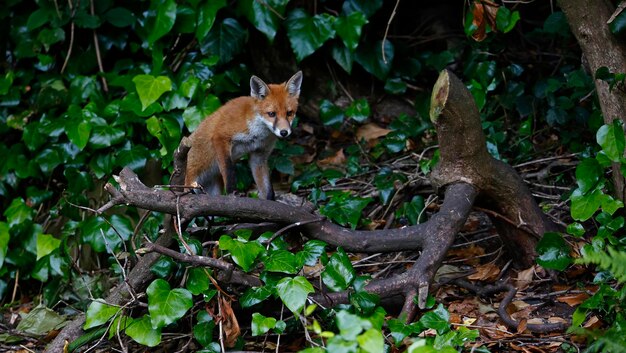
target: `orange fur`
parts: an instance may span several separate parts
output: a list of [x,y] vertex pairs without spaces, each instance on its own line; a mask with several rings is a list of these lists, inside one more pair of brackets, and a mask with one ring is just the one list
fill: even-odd
[[221,194],[225,186],[227,194],[235,190],[234,162],[245,154],[249,154],[249,163],[261,197],[273,200],[274,194],[270,179],[267,160],[274,146],[277,137],[287,137],[291,132],[291,125],[297,109],[302,75],[299,71],[284,84],[266,84],[254,75],[251,79],[251,96],[240,97],[229,101],[202,122],[191,135],[191,147],[188,153],[185,184],[189,186],[200,186],[208,193],[214,195]]

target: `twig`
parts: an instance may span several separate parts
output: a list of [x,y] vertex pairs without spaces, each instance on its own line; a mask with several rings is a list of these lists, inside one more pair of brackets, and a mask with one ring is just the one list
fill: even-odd
[[[93,29],[93,35],[96,55],[100,73],[102,74],[104,73],[104,69],[103,67],[102,60],[99,47],[99,42],[96,31],[97,30]],[[107,93],[108,93],[108,85],[106,79],[103,74],[101,75],[101,79],[103,86],[103,91]],[[95,17],[95,11],[94,4],[93,0],[90,0],[90,6],[91,15]]]
[[312,223],[323,221],[324,221],[328,218],[322,216],[317,219],[310,220],[306,221],[298,222],[293,223],[275,232],[273,236],[271,237],[266,241],[267,245],[267,250],[270,246],[273,240],[274,240],[281,235],[287,231],[293,228]]
[[[75,14],[75,10],[73,7],[71,0],[68,0],[68,5],[71,11],[71,16],[72,20],[70,26],[70,41],[68,51],[61,69],[61,73],[65,73],[64,72],[66,68],[70,57],[72,53],[74,40],[75,30],[75,24],[73,19]],[[57,11],[58,13],[58,9],[57,7]],[[59,16],[60,18],[60,13]]]
[[383,61],[386,65],[387,64],[387,60],[385,52],[385,44],[389,29],[394,17],[395,17],[397,8],[399,4],[400,0],[397,0],[393,10],[388,21],[381,44],[381,48]]

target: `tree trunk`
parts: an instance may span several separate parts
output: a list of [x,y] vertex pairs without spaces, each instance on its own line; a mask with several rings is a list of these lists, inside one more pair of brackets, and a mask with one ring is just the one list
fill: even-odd
[[[607,67],[611,73],[621,73],[626,72],[626,45],[620,43],[610,31],[607,22],[611,17],[616,8],[608,1],[565,0],[557,0],[566,16],[572,32],[578,41],[584,56],[587,60],[592,74],[600,67]],[[617,89],[610,90],[608,84],[601,80],[594,80],[605,123],[611,123],[615,118],[626,122],[626,94],[623,90]],[[620,172],[619,165],[613,164],[613,178],[616,196],[621,200],[625,200],[626,195],[624,175]]]

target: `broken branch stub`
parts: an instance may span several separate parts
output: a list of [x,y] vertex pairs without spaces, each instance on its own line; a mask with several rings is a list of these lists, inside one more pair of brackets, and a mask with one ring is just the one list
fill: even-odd
[[478,188],[479,192],[476,204],[495,212],[488,214],[504,241],[506,248],[520,266],[527,267],[533,264],[536,256],[535,247],[537,242],[545,232],[557,230],[556,225],[547,219],[535,201],[525,184],[512,167],[492,157],[487,150],[485,136],[482,129],[480,113],[470,92],[461,81],[451,72],[443,70],[434,86],[431,101],[430,118],[437,130],[440,149],[440,161],[431,174],[430,179],[434,186],[440,187],[459,182],[466,182]]

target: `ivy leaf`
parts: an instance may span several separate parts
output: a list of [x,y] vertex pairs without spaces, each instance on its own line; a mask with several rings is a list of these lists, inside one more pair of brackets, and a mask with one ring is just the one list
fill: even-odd
[[507,33],[511,31],[515,26],[520,19],[520,15],[518,11],[511,12],[510,10],[503,6],[498,8],[496,16],[496,25],[497,29],[503,33]]
[[562,271],[570,264],[572,263],[572,259],[569,255],[571,249],[570,248],[563,238],[561,234],[554,232],[546,232],[537,244],[536,249],[538,254],[537,263],[547,269],[554,269]]
[[226,0],[210,0],[212,1],[207,1],[199,6],[197,13],[197,25],[195,35],[199,41],[203,41],[212,28],[215,21],[217,12],[222,8],[226,6]]
[[304,244],[303,249],[296,254],[297,261],[300,266],[305,265],[310,266],[314,266],[319,258],[324,252],[327,244],[325,242],[318,240],[310,240]]
[[155,279],[146,290],[148,298],[148,310],[150,314],[153,329],[159,329],[181,318],[193,305],[192,295],[188,290],[181,288],[176,288],[171,290],[168,282],[162,279]]
[[193,326],[193,334],[195,339],[204,347],[208,347],[213,341],[213,330],[215,327],[215,322],[209,313],[204,310],[200,310],[197,315],[197,319],[198,323]]
[[102,299],[96,299],[92,301],[87,310],[86,315],[85,323],[83,327],[84,330],[99,326],[109,321],[112,317],[118,313],[121,309],[115,306],[108,304]]
[[201,44],[201,52],[205,55],[217,55],[219,58],[219,62],[223,64],[231,61],[234,56],[243,50],[248,34],[246,29],[241,26],[238,21],[233,18],[226,18],[218,26],[214,26]]
[[148,315],[144,315],[141,319],[135,320],[126,328],[125,333],[135,341],[140,344],[150,347],[154,347],[158,345],[161,341],[161,328],[152,328],[151,317]]
[[[616,35],[621,35],[626,33],[626,11],[622,10],[615,17],[609,24],[609,28],[612,33]],[[30,23],[30,19],[29,17],[29,21]]]
[[156,17],[154,21],[154,26],[149,33],[147,40],[151,47],[155,42],[166,34],[170,32],[174,25],[176,19],[177,7],[177,3],[173,0],[165,0],[163,3],[158,5]]
[[571,208],[570,212],[573,219],[579,221],[584,221],[592,217],[595,212],[599,209],[602,203],[603,199],[603,194],[601,190],[596,189],[592,192],[585,195],[577,187],[574,191],[570,197],[571,203]]
[[357,12],[362,13],[366,18],[370,18],[377,10],[381,8],[383,1],[381,0],[345,0],[342,7],[343,13],[348,14],[348,15]]
[[346,110],[346,115],[352,119],[358,122],[363,122],[371,115],[370,107],[366,98],[360,98],[355,100],[354,100]]
[[40,304],[25,315],[21,320],[16,327],[17,331],[31,335],[38,336],[46,335],[51,331],[60,327],[66,321],[65,317],[60,315],[53,310]]
[[361,217],[362,210],[374,199],[370,198],[362,198],[353,196],[346,192],[334,195],[330,201],[320,209],[320,212],[334,221],[342,225],[350,225],[352,229],[355,229],[358,224]]
[[334,27],[337,33],[347,48],[351,51],[353,51],[357,48],[361,34],[362,28],[368,21],[363,13],[359,12],[354,12],[346,16],[342,16],[338,17],[334,24]]
[[243,242],[238,240],[234,240],[226,235],[222,235],[219,240],[219,245],[220,249],[229,251],[235,263],[241,267],[246,272],[250,271],[251,268],[259,254],[261,254],[264,250],[263,246],[262,246],[256,242]]
[[320,107],[320,118],[323,124],[327,126],[337,126],[343,123],[344,118],[344,114],[342,110],[327,99],[324,99],[320,104],[319,109]]
[[261,314],[257,313],[252,313],[252,321],[251,325],[252,335],[255,336],[263,335],[276,326],[277,320],[271,317],[266,317]]
[[201,268],[193,268],[189,270],[186,283],[186,288],[194,295],[198,295],[209,289],[210,285],[209,279],[206,272],[204,272],[208,270]]
[[596,137],[597,142],[602,148],[607,157],[614,162],[619,162],[624,153],[625,141],[624,131],[623,131],[621,122],[619,119],[615,119],[612,124],[603,125],[597,132]]
[[[361,45],[356,52],[355,60],[368,72],[383,82],[389,73],[394,56],[394,45],[389,41],[385,39],[384,46],[382,45],[383,41],[371,42],[366,42]],[[382,54],[383,49],[385,53],[385,59]]]
[[450,318],[448,311],[444,308],[442,304],[440,304],[436,309],[426,313],[421,317],[419,321],[424,327],[434,329],[440,334],[450,330],[450,326],[449,322]]
[[348,48],[343,45],[335,43],[337,44],[333,45],[331,54],[333,58],[346,72],[350,74],[352,69],[352,65],[354,60],[354,55]]
[[593,189],[601,178],[603,174],[603,170],[599,163],[596,159],[591,158],[587,158],[582,161],[577,167],[575,172],[578,186],[580,190],[583,194]]
[[8,249],[8,245],[10,237],[9,228],[8,224],[4,222],[0,222],[0,268],[2,268]]
[[261,287],[253,287],[248,289],[244,293],[239,299],[240,305],[244,308],[250,307],[259,303],[260,303],[270,297],[272,293],[272,290],[270,286],[265,286]]
[[288,251],[284,250],[278,250],[270,253],[271,254],[264,259],[265,270],[272,272],[280,272],[290,274],[295,274],[298,270],[297,266],[296,255]]
[[77,122],[69,120],[66,124],[65,131],[70,141],[77,147],[81,150],[85,148],[89,140],[90,135],[91,131],[91,124],[86,121]]
[[336,292],[347,289],[357,276],[350,260],[345,252],[342,248],[338,248],[337,252],[333,254],[321,275],[323,282],[328,286],[330,290]]
[[109,10],[104,14],[103,18],[114,26],[120,28],[131,26],[137,20],[135,16],[131,11],[126,8],[120,7],[116,7]]
[[51,235],[47,234],[38,234],[37,237],[36,247],[37,249],[37,260],[38,260],[56,250],[61,245],[61,240],[56,238]]
[[263,2],[255,0],[241,0],[237,3],[239,4],[238,9],[259,31],[266,35],[266,36],[271,44],[275,37],[278,28],[282,20],[278,17],[284,15],[285,10],[289,0],[267,0]]
[[135,84],[136,89],[142,104],[142,110],[144,110],[153,103],[157,101],[160,96],[164,93],[172,90],[171,80],[166,76],[161,76],[155,77],[151,75],[137,75],[132,80]]
[[290,12],[286,20],[285,24],[287,28],[287,33],[294,53],[298,62],[310,55],[323,45],[327,41],[335,36],[335,31],[332,26],[336,18],[326,13],[316,15],[312,17],[304,10],[299,7]]
[[569,224],[566,229],[567,233],[577,237],[581,237],[585,234],[585,230],[582,224],[578,223],[579,222],[575,222],[570,224]]
[[3,212],[3,213],[7,220],[10,228],[15,225],[32,220],[33,210],[29,207],[26,204],[22,198],[14,198],[8,208]]
[[52,14],[51,11],[44,7],[40,7],[29,15],[26,26],[29,31],[32,31],[42,26],[47,23],[50,19]]
[[376,353],[384,351],[384,339],[380,330],[373,328],[366,330],[363,334],[357,336],[356,340],[359,344],[359,346],[364,352],[371,353]]
[[305,277],[299,276],[292,278],[284,278],[277,283],[276,290],[283,303],[295,314],[298,314],[303,308],[309,293],[315,292],[314,291],[313,287]]

